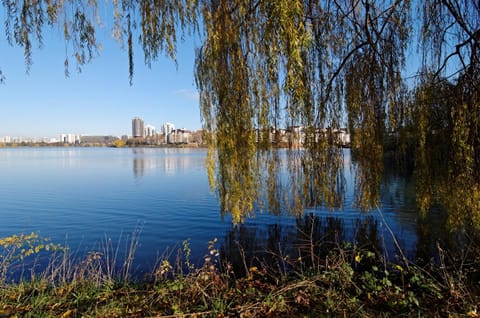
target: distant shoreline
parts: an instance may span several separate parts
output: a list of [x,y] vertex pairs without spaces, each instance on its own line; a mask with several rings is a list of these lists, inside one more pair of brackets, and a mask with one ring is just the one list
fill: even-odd
[[[25,143],[0,143],[0,148],[60,148],[201,148],[208,148],[207,144],[190,143],[186,144],[185,143],[171,144],[134,144],[116,145],[113,143],[106,144],[102,143],[83,143],[79,144],[59,143]],[[287,143],[282,143],[278,144],[272,144],[271,149],[304,148],[303,145],[290,145]],[[342,145],[341,148],[350,148],[350,145]]]
[[112,144],[102,144],[98,143],[90,144],[92,143],[78,144],[56,143],[0,143],[0,148],[92,148],[96,147],[101,148],[206,148],[208,145],[200,144],[171,144],[149,145],[127,145],[119,147]]

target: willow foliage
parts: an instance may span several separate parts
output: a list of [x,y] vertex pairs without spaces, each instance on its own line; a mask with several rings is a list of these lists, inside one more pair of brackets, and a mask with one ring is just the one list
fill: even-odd
[[[402,83],[400,74],[404,63],[404,51],[408,34],[409,1],[386,2],[379,6],[369,2],[345,1],[209,1],[203,7],[203,20],[205,28],[205,40],[197,55],[196,77],[201,96],[202,111],[207,130],[213,134],[212,143],[218,151],[219,164],[222,165],[222,156],[237,157],[237,152],[246,147],[252,151],[242,155],[241,162],[255,157],[255,141],[259,147],[268,139],[272,128],[276,131],[284,118],[283,126],[301,126],[305,150],[300,162],[301,170],[295,169],[297,183],[301,184],[301,194],[310,205],[323,204],[336,207],[342,200],[341,181],[342,151],[333,145],[331,132],[345,123],[344,117],[347,112],[350,129],[354,134],[355,148],[360,154],[358,174],[359,203],[364,207],[369,207],[378,202],[378,184],[381,172],[382,146],[387,114],[395,108],[397,96]],[[248,169],[233,169],[238,173],[250,173]],[[244,179],[236,176],[232,179],[244,183]],[[226,176],[220,171],[220,180]]]
[[[367,210],[379,203],[379,187],[385,155],[391,151],[415,167],[418,181],[417,201],[424,212],[441,196],[449,197],[442,202],[451,210],[452,224],[458,219],[479,227],[480,115],[479,110],[480,8],[477,0],[432,0],[412,2],[408,0],[165,0],[114,0],[106,5],[113,13],[113,36],[128,48],[130,81],[134,73],[133,56],[136,41],[141,45],[146,64],[151,65],[161,54],[175,60],[177,40],[187,33],[195,33],[202,41],[196,52],[195,78],[200,94],[200,104],[207,141],[211,147],[207,166],[212,187],[218,192],[223,210],[231,212],[236,222],[252,211],[265,180],[271,187],[280,184],[278,174],[274,168],[275,156],[260,156],[258,151],[277,143],[280,128],[290,128],[292,147],[302,146],[289,154],[289,171],[294,195],[292,208],[322,204],[332,207],[341,206],[344,191],[342,150],[335,144],[337,128],[348,127],[352,137],[352,152],[355,160],[357,204]],[[68,72],[69,59],[73,56],[79,69],[99,52],[96,32],[102,25],[98,16],[99,4],[94,0],[3,0],[6,39],[9,44],[23,47],[27,69],[32,62],[32,48],[34,44],[42,45],[42,35],[46,28],[57,26],[63,30],[67,51],[65,63]],[[410,69],[419,64],[414,82],[404,80],[405,68]],[[269,206],[278,206],[279,191],[268,189]],[[268,178],[264,179],[261,172],[267,172]]]
[[197,25],[197,19],[195,14],[197,6],[197,0],[144,1],[124,0],[114,0],[110,3],[105,3],[94,0],[4,0],[2,4],[5,11],[4,17],[5,35],[8,44],[20,46],[24,49],[24,54],[27,72],[33,61],[32,52],[34,46],[42,47],[45,29],[57,28],[61,30],[65,41],[65,74],[69,74],[69,61],[73,56],[78,72],[87,63],[98,54],[102,44],[97,41],[96,34],[103,26],[99,13],[101,9],[111,10],[114,23],[112,31],[112,36],[128,49],[129,60],[130,80],[133,75],[133,51],[137,37],[142,46],[146,64],[150,65],[162,53],[175,60],[175,52],[178,30],[187,31],[193,31]]

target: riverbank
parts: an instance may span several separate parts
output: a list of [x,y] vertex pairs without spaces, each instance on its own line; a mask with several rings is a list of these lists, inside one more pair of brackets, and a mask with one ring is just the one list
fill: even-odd
[[[30,316],[77,317],[303,317],[340,316],[375,317],[382,316],[479,317],[480,290],[479,281],[480,255],[468,261],[458,261],[441,251],[439,262],[432,262],[419,266],[401,258],[392,263],[387,263],[382,256],[375,252],[346,244],[338,246],[321,258],[314,254],[307,255],[303,258],[291,259],[287,256],[276,255],[272,263],[248,267],[244,258],[244,275],[240,277],[228,259],[223,259],[214,239],[209,245],[202,264],[196,268],[190,263],[189,256],[191,252],[187,241],[181,248],[175,261],[159,260],[155,270],[139,280],[132,280],[131,267],[137,245],[133,240],[124,260],[118,261],[111,250],[90,253],[82,259],[75,259],[67,250],[40,239],[33,234],[1,239],[2,253],[1,262],[0,317]],[[45,257],[48,253],[48,265],[39,273],[29,273],[28,278],[11,283],[6,276],[12,266],[22,268],[29,257]]]

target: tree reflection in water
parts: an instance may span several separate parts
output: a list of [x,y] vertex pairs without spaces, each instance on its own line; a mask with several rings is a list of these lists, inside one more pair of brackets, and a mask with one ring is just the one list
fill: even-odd
[[[330,251],[342,247],[367,249],[382,259],[389,260],[404,254],[412,261],[424,263],[434,259],[439,260],[439,246],[450,251],[453,257],[469,257],[468,246],[474,236],[473,232],[452,228],[449,215],[443,205],[437,204],[431,206],[427,214],[420,213],[418,209],[416,175],[408,171],[400,170],[390,161],[385,161],[380,176],[370,178],[361,172],[370,169],[362,166],[365,162],[350,154],[350,150],[335,149],[330,153],[303,148],[259,151],[253,155],[236,158],[234,168],[227,166],[231,163],[227,155],[210,171],[216,171],[213,186],[220,198],[222,214],[231,213],[233,217],[233,228],[225,239],[222,255],[232,263],[236,272],[243,274],[251,267],[267,264],[280,272],[317,265]],[[280,218],[278,223],[252,226],[244,223],[246,216],[254,217],[256,213],[288,216],[297,218],[295,226]],[[374,201],[376,205],[385,205],[392,209],[390,216],[396,223],[393,234],[384,230],[388,227],[371,206]],[[360,212],[358,219],[345,218],[345,213],[356,210]],[[332,216],[325,216],[324,212],[316,214],[326,209],[332,211]],[[314,212],[305,216],[305,210]],[[359,192],[363,199],[358,201]],[[351,179],[356,177],[354,184]],[[352,193],[357,194],[351,199]]]
[[335,217],[329,217],[323,218],[313,214],[309,214],[298,218],[295,224],[270,224],[253,227],[242,224],[234,227],[226,236],[221,251],[222,257],[230,262],[236,275],[245,275],[251,267],[267,268],[282,273],[294,270],[299,271],[306,270],[324,265],[325,259],[332,251],[360,249],[370,251],[383,258],[385,247],[380,234],[378,221],[371,217],[357,220],[351,225],[345,224],[345,220]]

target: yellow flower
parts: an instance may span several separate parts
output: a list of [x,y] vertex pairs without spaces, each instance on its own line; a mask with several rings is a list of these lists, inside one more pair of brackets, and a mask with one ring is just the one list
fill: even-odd
[[355,257],[355,262],[359,263],[361,261],[361,257],[360,254],[357,254]]

